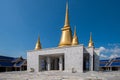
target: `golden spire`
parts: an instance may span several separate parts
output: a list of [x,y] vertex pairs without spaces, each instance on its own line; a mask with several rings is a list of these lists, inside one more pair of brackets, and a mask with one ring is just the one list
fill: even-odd
[[64,27],[62,29],[62,33],[60,43],[59,42],[59,47],[68,46],[70,46],[72,42],[72,34],[71,29],[69,24],[69,20],[68,16],[69,18],[68,13],[68,3],[66,3],[66,9],[65,22]]
[[90,38],[89,42],[88,47],[94,47],[94,44],[92,38],[92,33],[90,33]]
[[65,18],[65,22],[64,27],[69,27],[69,20],[68,7],[68,1],[66,4],[66,11]]
[[40,50],[41,49],[40,38],[38,35],[38,39],[36,43],[35,50]]
[[79,44],[77,35],[76,34],[76,26],[74,30],[74,35],[72,41],[72,45],[78,45]]

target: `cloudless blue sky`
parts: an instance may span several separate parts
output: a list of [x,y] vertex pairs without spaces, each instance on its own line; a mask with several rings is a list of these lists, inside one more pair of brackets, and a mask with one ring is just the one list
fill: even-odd
[[[35,46],[38,36],[39,35],[40,35],[41,45],[42,43],[42,48],[47,48],[56,47],[58,46],[61,35],[61,28],[63,27],[64,23],[65,14],[66,0],[0,0],[0,53],[1,55],[10,56],[16,56],[14,57],[21,56],[26,57],[26,54],[28,50],[33,50]],[[79,40],[80,44],[84,44],[84,46],[87,46],[88,44],[90,32],[92,32],[94,44],[96,45],[94,46],[98,48],[101,46],[108,47],[108,44],[111,44],[120,43],[120,0],[68,0],[69,6],[69,15],[70,23],[72,31],[74,31],[74,27],[75,25],[77,29],[77,33]]]

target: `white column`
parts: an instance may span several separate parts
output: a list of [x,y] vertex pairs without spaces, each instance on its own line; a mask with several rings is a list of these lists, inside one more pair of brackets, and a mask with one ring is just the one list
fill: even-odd
[[112,71],[110,66],[109,72],[110,71]]
[[47,60],[47,70],[49,71],[51,67],[50,61],[50,57],[48,55]]
[[39,61],[38,64],[39,65],[38,70],[41,71],[42,71],[42,59],[43,59],[40,55],[38,61]]
[[56,71],[57,69],[57,59],[55,57],[55,64],[54,67]]
[[59,70],[62,71],[63,69],[63,59],[61,55],[59,58]]
[[21,67],[20,66],[20,71],[22,71]]
[[90,61],[89,59],[90,63],[89,61],[90,64],[89,69],[91,71],[93,71],[93,56],[90,55],[89,57]]
[[109,72],[109,67],[107,69]]
[[109,71],[111,71],[111,67],[110,66]]

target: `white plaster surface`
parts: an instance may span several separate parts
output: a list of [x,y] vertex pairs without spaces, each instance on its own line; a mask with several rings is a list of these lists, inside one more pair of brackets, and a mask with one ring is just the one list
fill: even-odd
[[95,71],[99,71],[99,56],[100,52],[99,49],[95,49],[94,52],[95,58],[94,63],[95,65],[94,64]]
[[[28,51],[27,54],[27,66],[28,64],[27,69],[29,72],[31,67],[32,68],[33,68],[35,72],[39,72],[40,70],[40,65],[39,67],[40,63],[40,56],[46,56],[57,55],[61,56],[59,55],[64,55],[64,71],[67,72],[72,72],[74,70],[76,72],[83,72],[83,53],[85,52],[89,53],[91,57],[90,58],[90,64],[91,62],[90,66],[91,64],[90,69],[92,72],[93,68],[93,60],[94,48],[88,48],[86,49],[83,45],[79,45],[77,46],[62,47],[58,48],[60,47],[55,48],[43,49],[35,51],[36,50],[32,51]],[[96,60],[99,58],[95,58]],[[98,66],[96,63],[96,67]]]
[[71,73],[56,71],[48,71],[36,73],[35,72],[31,73],[26,71],[23,71],[19,72],[8,72],[0,73],[0,80],[120,80],[120,71],[112,72],[95,72],[91,71],[93,72],[79,73]]

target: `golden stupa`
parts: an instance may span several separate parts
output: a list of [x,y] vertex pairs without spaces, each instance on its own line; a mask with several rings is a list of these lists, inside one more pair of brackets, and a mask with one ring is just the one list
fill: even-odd
[[94,47],[94,44],[92,38],[92,33],[90,33],[90,38],[89,42],[88,47]]
[[40,41],[40,37],[38,35],[38,39],[36,43],[35,50],[40,50],[42,48],[41,45]]
[[76,34],[76,26],[74,30],[74,35],[72,41],[72,46],[78,45],[79,44],[77,35]]
[[62,30],[62,33],[59,45],[59,47],[68,46],[70,46],[72,43],[72,34],[71,29],[69,24],[69,20],[68,7],[68,3],[66,3],[66,9],[65,22],[64,27],[60,30]]

